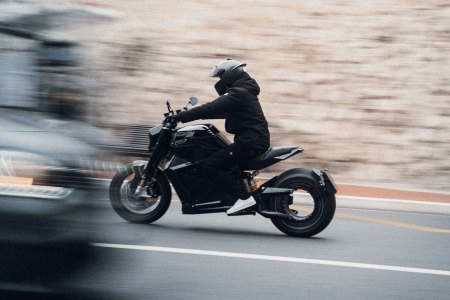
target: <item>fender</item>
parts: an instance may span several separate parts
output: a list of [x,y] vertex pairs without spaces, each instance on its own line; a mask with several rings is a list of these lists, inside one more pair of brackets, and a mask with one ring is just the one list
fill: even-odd
[[272,186],[277,186],[281,184],[281,183],[294,177],[298,177],[299,176],[308,178],[316,182],[318,187],[319,186],[325,191],[331,195],[336,194],[337,188],[335,184],[333,179],[327,170],[324,171],[317,169],[294,168],[296,169],[291,169],[280,174],[275,181]]

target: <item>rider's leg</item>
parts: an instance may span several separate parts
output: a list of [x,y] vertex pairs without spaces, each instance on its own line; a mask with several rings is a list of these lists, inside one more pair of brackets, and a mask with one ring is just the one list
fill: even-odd
[[244,209],[254,205],[256,202],[253,198],[240,177],[239,171],[235,173],[231,170],[241,162],[250,159],[255,152],[238,144],[229,144],[226,148],[216,152],[207,159],[204,164],[204,169],[209,178],[214,181],[223,185],[232,198],[237,200],[235,204],[227,213],[233,213]]

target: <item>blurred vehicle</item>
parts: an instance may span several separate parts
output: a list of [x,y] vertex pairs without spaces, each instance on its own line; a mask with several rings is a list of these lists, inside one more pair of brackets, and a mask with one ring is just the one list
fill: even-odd
[[64,28],[99,20],[96,13],[81,11],[69,7],[55,10],[37,3],[1,3],[0,9],[0,217],[0,299],[11,299],[52,298],[58,299],[89,298],[70,283],[72,277],[92,259],[89,243],[96,233],[93,226],[98,206],[99,180],[95,179],[99,172],[108,171],[108,167],[98,161],[99,152],[97,147],[112,140],[107,133],[85,122],[87,109],[84,81],[86,77],[82,65],[82,53],[79,42],[58,39]]
[[98,191],[96,181],[88,167],[95,158],[97,150],[88,144],[65,134],[57,133],[40,124],[46,124],[48,117],[39,113],[9,108],[0,108],[0,188],[0,277],[0,295],[32,297],[36,295],[59,293],[58,288],[91,258],[88,253],[90,239],[94,233],[92,227],[96,209],[95,201]]

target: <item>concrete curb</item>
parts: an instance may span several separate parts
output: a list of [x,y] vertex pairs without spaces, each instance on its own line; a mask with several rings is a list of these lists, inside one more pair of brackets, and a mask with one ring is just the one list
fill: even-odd
[[351,196],[337,195],[336,198],[337,208],[366,209],[374,210],[393,211],[397,212],[420,213],[446,215],[450,215],[450,204],[448,203],[434,202],[424,201],[406,200],[374,198],[355,196]]

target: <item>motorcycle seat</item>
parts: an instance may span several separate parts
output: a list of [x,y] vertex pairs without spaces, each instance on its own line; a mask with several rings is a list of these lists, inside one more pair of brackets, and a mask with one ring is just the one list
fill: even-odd
[[256,156],[249,160],[245,162],[240,164],[240,168],[243,170],[260,170],[290,157],[303,151],[303,149],[296,147],[271,147],[265,152]]

